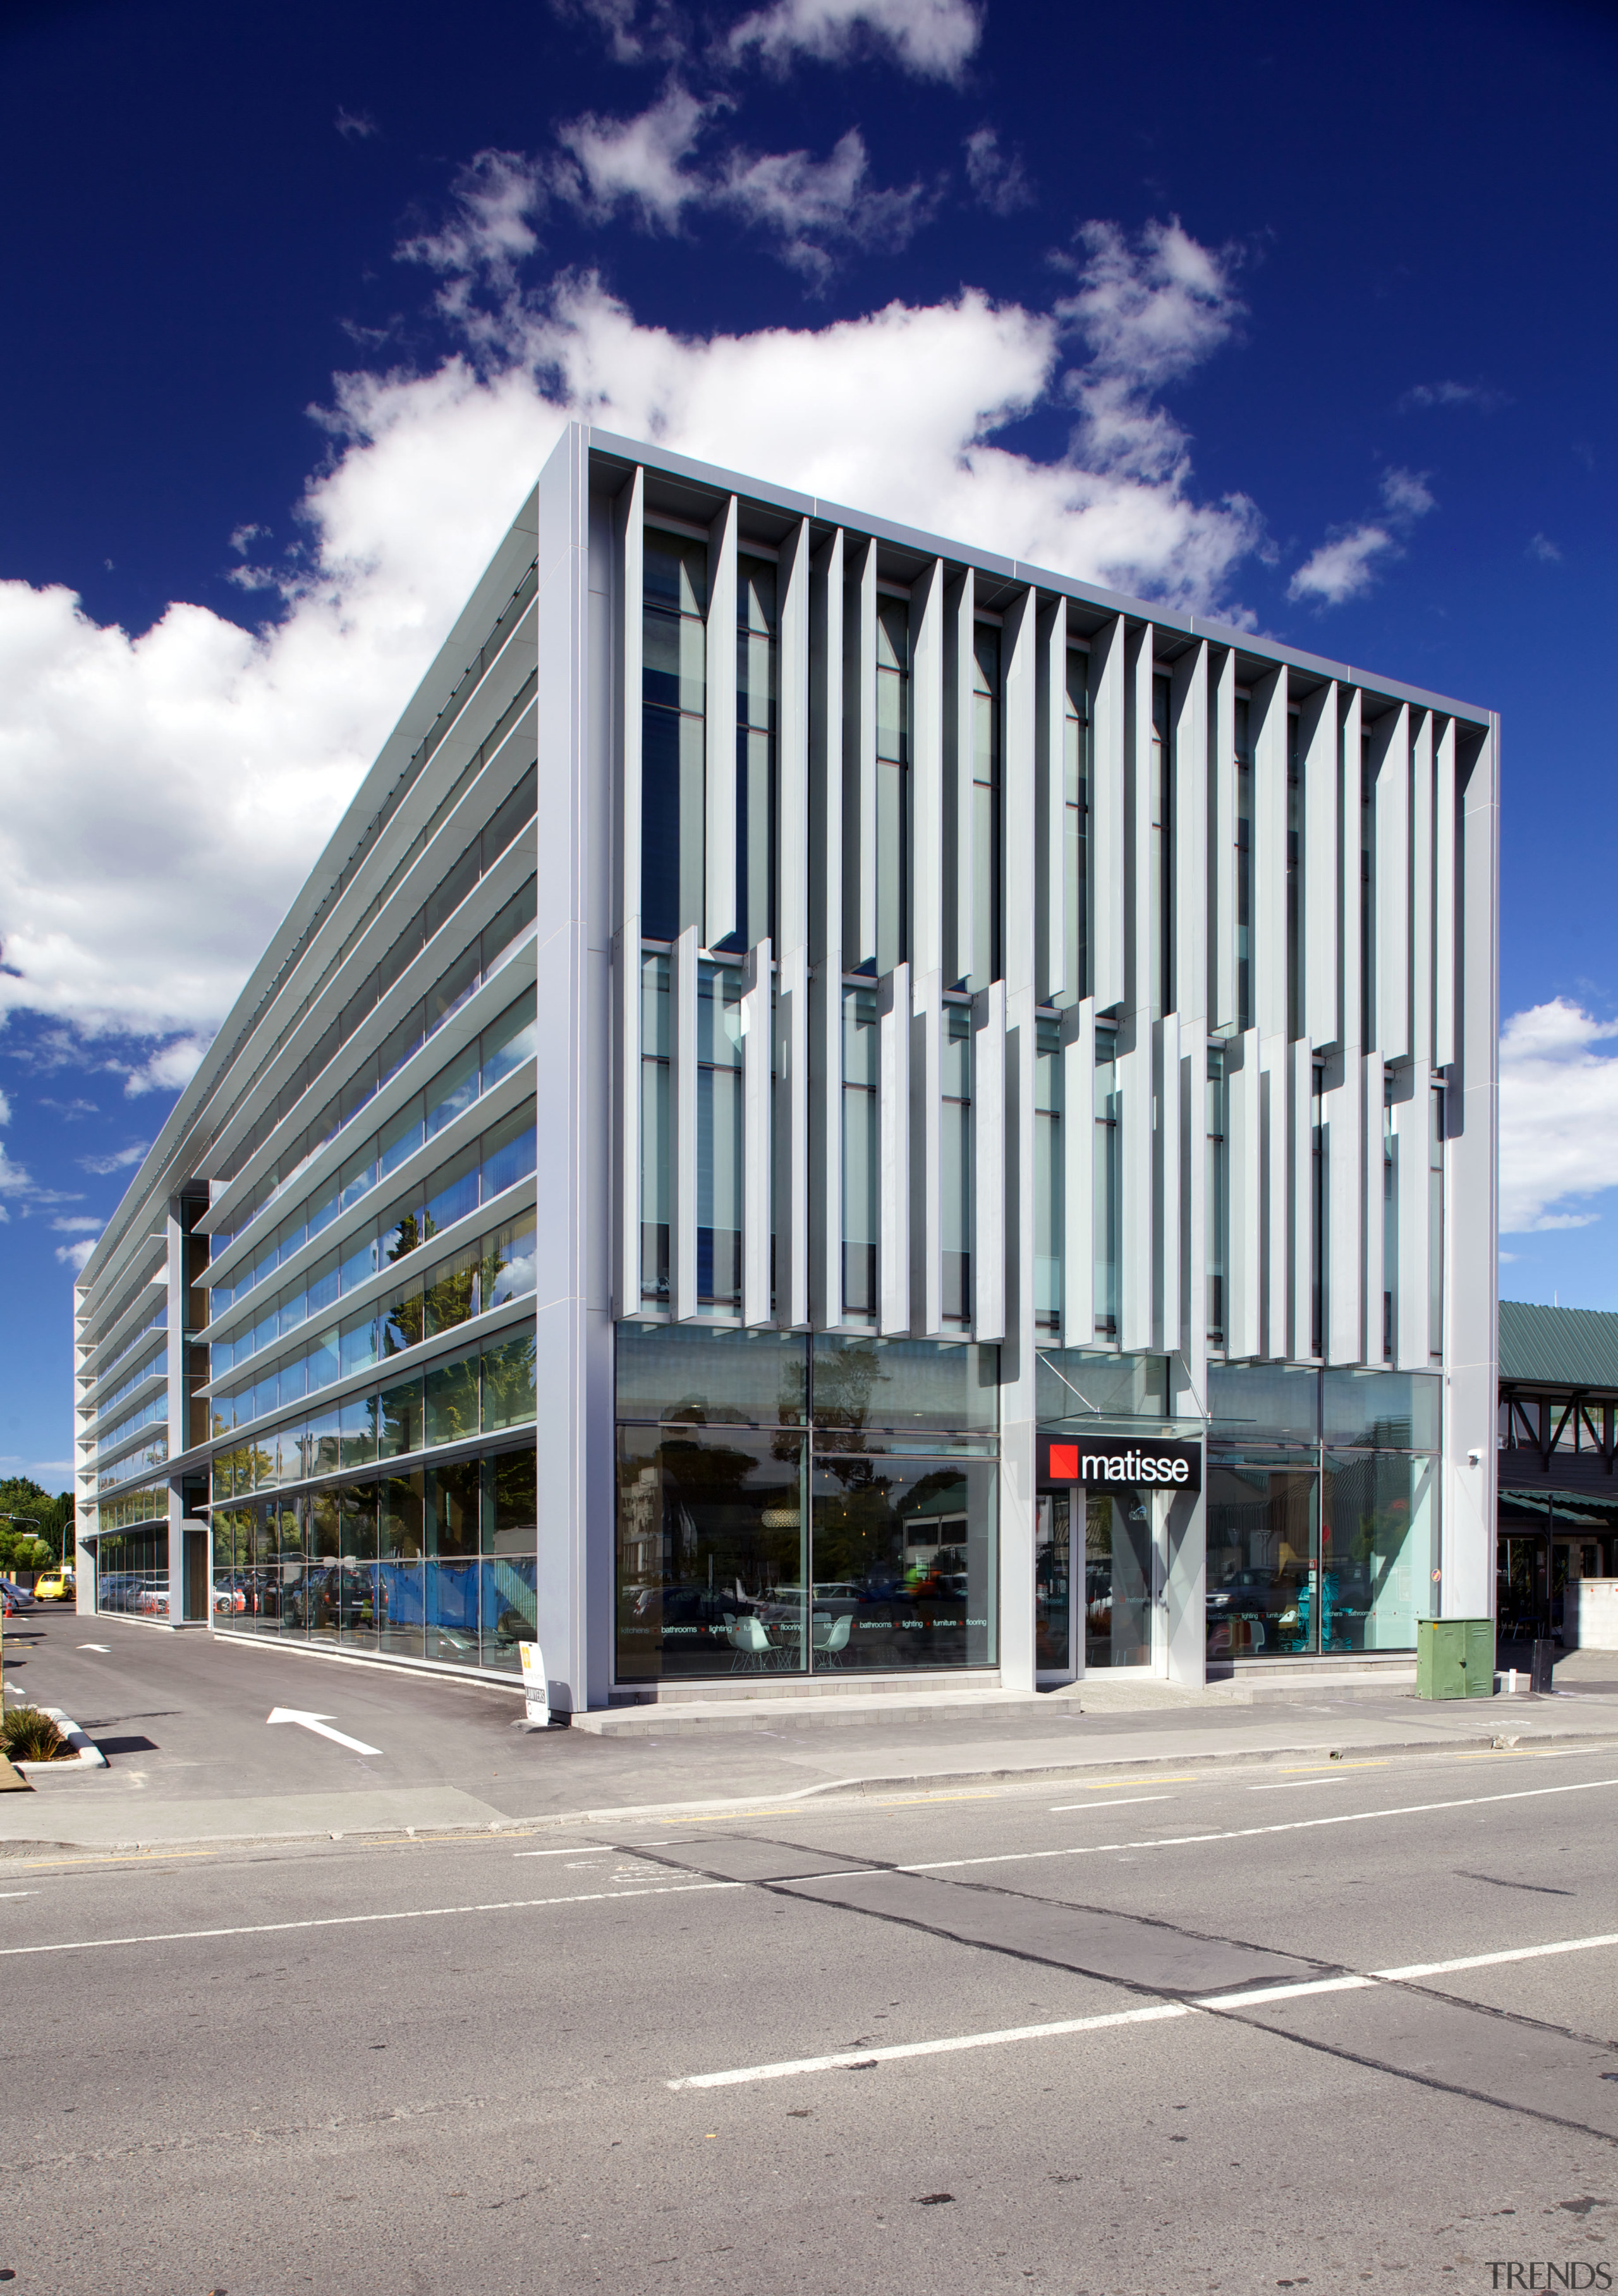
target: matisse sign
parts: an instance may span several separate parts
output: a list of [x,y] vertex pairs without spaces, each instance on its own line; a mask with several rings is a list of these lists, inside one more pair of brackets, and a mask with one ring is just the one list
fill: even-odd
[[1201,1488],[1201,1447],[1197,1443],[1137,1438],[1093,1437],[1073,1439],[1040,1439],[1039,1449],[1039,1481],[1042,1486],[1080,1484],[1091,1488],[1111,1486],[1135,1488],[1161,1488],[1195,1492]]

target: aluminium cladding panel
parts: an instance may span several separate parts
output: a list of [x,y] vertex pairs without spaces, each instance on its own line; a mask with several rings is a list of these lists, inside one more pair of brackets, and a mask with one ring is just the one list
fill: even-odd
[[771,1093],[773,974],[770,940],[766,937],[749,953],[742,1001],[743,1116],[742,1321],[747,1326],[768,1325],[774,1315],[771,1294],[772,1123]]
[[1486,1616],[1492,1610],[1498,1456],[1494,1435],[1498,1391],[1498,1130],[1499,734],[1498,719],[1456,759],[1460,791],[1461,976],[1457,1053],[1458,1089],[1450,1090],[1446,1121],[1445,1379],[1443,1431],[1442,1613],[1450,1616]]
[[844,536],[838,529],[816,554],[810,567],[809,738],[810,931],[809,1023],[809,1308],[816,1329],[836,1329],[842,1321],[842,952],[843,819],[842,757],[843,711],[843,662],[841,638],[845,568]]
[[1398,1272],[1394,1359],[1400,1370],[1424,1371],[1429,1368],[1429,1263],[1428,1259],[1430,1128],[1432,1121],[1430,1072],[1426,1062],[1417,1060],[1402,1065],[1397,1075],[1398,1099],[1392,1109],[1396,1144],[1394,1176],[1398,1201]]
[[705,692],[704,945],[712,948],[735,931],[736,863],[736,723],[737,500],[728,496],[709,526],[709,592],[706,618]]
[[1066,1349],[1093,1346],[1095,1336],[1094,1161],[1096,1125],[1095,999],[1086,996],[1064,1013],[1061,1021],[1063,1209],[1060,1343]]
[[1410,872],[1410,709],[1399,702],[1370,724],[1370,762],[1375,778],[1375,822],[1376,1048],[1386,1062],[1400,1061],[1409,1055],[1410,964],[1409,875]]
[[1442,719],[1435,747],[1434,791],[1433,1041],[1432,1057],[1436,1070],[1446,1071],[1456,1059],[1457,934],[1458,914],[1457,726],[1453,718]]
[[1298,896],[1300,954],[1304,985],[1299,1018],[1302,1037],[1316,1049],[1337,1043],[1340,1031],[1338,947],[1340,777],[1339,685],[1326,679],[1301,702],[1299,735],[1302,825]]
[[1253,679],[1250,691],[1249,726],[1253,760],[1253,878],[1251,932],[1253,1021],[1264,1041],[1285,1040],[1288,1033],[1287,918],[1288,802],[1288,719],[1286,672],[1278,668]]
[[669,1240],[669,1294],[671,1316],[676,1322],[693,1321],[698,1315],[698,1151],[700,954],[698,928],[693,923],[678,937],[670,960],[669,993],[669,1091],[671,1230]]
[[[944,1017],[940,972],[936,970],[915,978],[910,1035],[911,1300],[912,1328],[918,1337],[944,1338],[942,1263],[942,1125]],[[974,1111],[980,1081],[973,1073]]]
[[[974,1339],[995,1343],[1005,1338],[1007,1327],[1006,1277],[1008,1249],[1017,1250],[1027,1217],[1015,1220],[1016,1195],[1008,1185],[1007,1003],[1005,982],[996,982],[973,997],[973,1070],[972,1322]],[[1024,1046],[1024,1066],[1032,1067]]]
[[613,905],[614,1096],[612,1119],[615,1189],[612,1290],[617,1316],[636,1316],[641,1307],[642,969],[640,942],[643,714],[637,704],[643,685],[643,627],[645,472],[637,465],[615,498],[614,510],[616,553],[611,603],[615,704],[612,714],[613,783]]
[[1238,1022],[1237,918],[1237,800],[1236,745],[1236,660],[1229,649],[1210,658],[1209,736],[1211,761],[1211,807],[1209,869],[1209,1024],[1220,1032],[1232,1029]]
[[1326,1361],[1333,1365],[1357,1365],[1366,1363],[1365,1262],[1362,1232],[1365,1169],[1363,1136],[1365,1078],[1359,1051],[1348,1050],[1335,1057],[1323,1100],[1326,1174]]
[[1290,1045],[1290,1102],[1291,1160],[1290,1179],[1291,1286],[1289,1358],[1303,1362],[1317,1357],[1314,1321],[1316,1186],[1316,1144],[1314,1134],[1314,1062],[1308,1038],[1300,1037]]
[[1147,1352],[1153,1348],[1153,1245],[1155,1148],[1153,1025],[1142,1011],[1121,1034],[1116,1061],[1119,1099],[1119,1191],[1120,1203],[1118,1336],[1124,1353]]
[[1162,940],[1153,896],[1154,631],[1150,624],[1128,629],[1125,653],[1125,806],[1126,1010],[1147,1021],[1159,1000],[1153,994],[1154,959]]
[[945,980],[962,983],[972,974],[974,943],[973,802],[975,574],[968,565],[946,591],[943,631],[944,716],[943,895],[941,926],[941,960]]
[[1065,750],[1066,676],[1068,633],[1066,601],[1041,600],[1036,635],[1035,837],[1033,890],[1036,929],[1036,992],[1041,1004],[1051,1004],[1078,985],[1066,982]]
[[1182,1213],[1183,1210],[1181,1051],[1181,1026],[1179,1015],[1171,1012],[1154,1024],[1154,1102],[1156,1113],[1154,1186],[1154,1324],[1152,1347],[1156,1352],[1175,1353],[1181,1348],[1183,1322]]
[[538,818],[546,832],[536,838],[538,882],[537,1076],[544,1080],[545,1113],[538,1132],[537,1200],[547,1209],[536,1241],[536,1446],[545,1467],[538,1479],[537,1629],[554,1702],[563,1711],[604,1702],[610,1670],[613,1518],[609,1095],[612,702],[613,516],[610,496],[590,497],[585,434],[570,425],[541,473],[538,493]]
[[1203,1023],[1210,1012],[1211,885],[1209,832],[1210,738],[1209,647],[1201,640],[1186,650],[1170,667],[1170,684],[1172,793],[1169,813],[1173,843],[1173,1004],[1183,1022]]
[[910,598],[911,684],[910,807],[911,810],[910,904],[910,962],[918,981],[936,973],[942,981],[945,826],[945,661],[946,579],[943,561],[935,559],[915,578]]
[[853,971],[874,961],[877,946],[878,794],[876,746],[876,618],[877,546],[873,539],[843,537],[844,584],[842,603],[842,948],[844,964]]
[[1206,1126],[1208,1048],[1201,1022],[1180,1028],[1179,1080],[1182,1157],[1180,1219],[1182,1276],[1179,1349],[1191,1389],[1193,1411],[1199,1416],[1206,1416],[1207,1310],[1208,1164]]
[[1256,1359],[1261,1351],[1261,1074],[1258,1031],[1250,1029],[1231,1042],[1230,1052],[1239,1051],[1239,1062],[1228,1070],[1228,1207],[1227,1355],[1232,1362]]
[[793,1328],[801,1328],[810,1322],[810,965],[813,939],[811,847],[814,832],[811,802],[811,631],[813,580],[809,523],[800,520],[781,546],[777,733],[776,1002],[775,1037],[777,1073],[773,1131],[776,1321]]
[[1091,732],[1090,814],[1092,909],[1090,922],[1090,985],[1099,1014],[1121,1010],[1125,999],[1126,626],[1121,614],[1105,621],[1092,637],[1089,660]]
[[1410,846],[1409,907],[1411,1058],[1424,1066],[1431,1066],[1433,1026],[1433,831],[1434,726],[1431,711],[1413,711],[1410,751]]
[[877,982],[879,1042],[879,1234],[878,1283],[879,1329],[883,1335],[908,1335],[910,1328],[910,1060],[912,1017],[909,966],[901,963]]

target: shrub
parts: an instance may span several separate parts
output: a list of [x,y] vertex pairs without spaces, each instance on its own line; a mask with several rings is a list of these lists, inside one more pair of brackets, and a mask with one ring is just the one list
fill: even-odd
[[70,1751],[56,1722],[45,1713],[29,1706],[23,1706],[5,1711],[0,1722],[0,1742],[8,1759],[16,1761],[41,1761],[53,1759]]

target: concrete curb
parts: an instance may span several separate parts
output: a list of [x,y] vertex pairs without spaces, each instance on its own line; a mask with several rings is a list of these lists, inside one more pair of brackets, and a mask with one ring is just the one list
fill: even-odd
[[1309,1744],[1208,1752],[1153,1752],[1129,1759],[1110,1757],[1084,1761],[983,1767],[949,1773],[907,1773],[825,1781],[771,1794],[609,1807],[456,1825],[336,1829],[325,1827],[268,1833],[252,1832],[90,1845],[48,1841],[0,1840],[0,1859],[44,1852],[92,1857],[143,1851],[156,1857],[204,1842],[224,1848],[333,1841],[358,1843],[509,1839],[572,1828],[733,1815],[741,1819],[841,1795],[857,1800],[902,1792],[924,1799],[980,1785],[1022,1784],[1031,1792],[1106,1771],[1132,1772],[1227,1765],[1244,1769],[1269,1767],[1302,1754],[1352,1761],[1520,1749],[1531,1735],[1535,1742],[1599,1747],[1618,1742],[1618,1724],[1606,1730],[1580,1726],[1531,1734],[1520,1728],[1444,1740],[1385,1741],[1343,1748],[1326,1739]]
[[88,1775],[92,1770],[109,1768],[106,1756],[62,1710],[50,1706],[37,1710],[55,1722],[63,1737],[74,1750],[75,1760],[71,1765],[59,1759],[49,1761],[20,1761],[12,1766],[26,1777],[44,1773],[60,1776]]

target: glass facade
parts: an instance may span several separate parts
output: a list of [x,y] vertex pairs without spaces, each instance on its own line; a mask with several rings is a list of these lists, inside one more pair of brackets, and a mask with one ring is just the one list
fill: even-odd
[[883,1673],[992,1666],[997,1661],[998,1350],[964,1344],[731,1332],[705,1334],[682,1327],[620,1324],[618,1332],[618,1566],[616,1675],[625,1683],[743,1674]]
[[537,1616],[537,1460],[530,1445],[214,1508],[212,1518],[212,1597],[216,1626],[238,1632],[330,1643],[353,1650],[515,1672],[520,1665],[518,1644],[535,1638]]
[[1412,1650],[1417,1618],[1432,1613],[1431,1571],[1437,1549],[1440,1379],[1437,1375],[1268,1366],[1211,1368],[1206,1505],[1207,1655],[1214,1660]]

